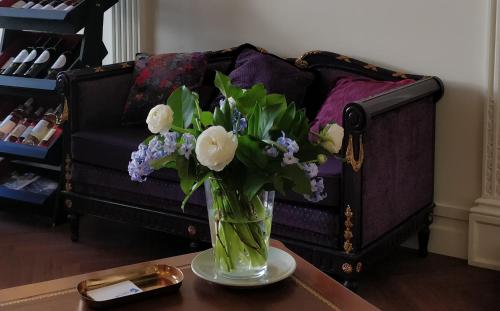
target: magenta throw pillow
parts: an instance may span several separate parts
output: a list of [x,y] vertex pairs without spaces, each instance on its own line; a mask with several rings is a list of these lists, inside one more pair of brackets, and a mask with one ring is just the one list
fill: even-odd
[[335,86],[330,92],[327,98],[321,107],[311,127],[311,131],[319,132],[326,124],[334,122],[342,126],[343,120],[343,109],[350,103],[371,97],[382,93],[414,82],[414,80],[408,79],[394,82],[390,81],[378,81],[367,78],[351,77],[340,78]]
[[145,124],[145,120],[150,109],[159,104],[164,103],[170,94],[177,88],[184,85],[191,89],[195,89],[201,85],[207,68],[207,58],[206,53],[196,52],[194,53],[173,53],[156,55],[150,56],[146,54],[138,54],[136,58],[134,73],[134,83],[129,93],[128,99],[123,112],[122,121],[123,125],[141,124]]

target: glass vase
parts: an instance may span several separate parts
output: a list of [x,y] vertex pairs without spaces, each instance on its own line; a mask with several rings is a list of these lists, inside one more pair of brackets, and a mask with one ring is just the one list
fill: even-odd
[[212,244],[218,275],[228,278],[239,279],[260,277],[266,273],[274,200],[274,191],[264,191],[250,200],[245,198],[241,193],[234,188],[231,182],[210,177],[205,183],[205,189]]

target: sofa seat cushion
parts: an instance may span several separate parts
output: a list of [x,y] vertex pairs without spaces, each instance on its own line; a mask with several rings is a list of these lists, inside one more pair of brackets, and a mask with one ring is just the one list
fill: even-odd
[[[140,127],[135,126],[131,127],[124,127],[81,131],[77,132],[72,135],[72,158],[76,161],[104,168],[108,168],[121,171],[127,173],[131,153],[136,150],[138,146],[144,139],[150,135],[147,129]],[[152,176],[159,179],[167,180],[178,181],[177,171],[170,169],[163,169],[153,173]]]
[[[162,212],[174,213],[180,215],[184,214],[180,208],[180,203],[184,197],[178,182],[159,179],[154,175],[142,183],[131,182],[127,172],[80,163],[74,161],[72,179],[74,192],[93,197],[136,206]],[[338,208],[325,208],[309,204],[300,204],[296,202],[286,201],[277,198],[275,203],[272,232],[277,237],[292,239],[327,247],[335,247],[338,241],[336,236],[339,226]],[[184,215],[192,217],[206,219],[207,215],[204,188],[194,193],[185,209]]]
[[[130,158],[130,154],[137,149],[137,147],[149,134],[147,130],[140,127],[123,127],[117,128],[82,131],[72,134],[72,155],[74,160],[79,162],[93,165],[104,168],[109,168],[127,173],[127,169]],[[325,199],[313,205],[317,206],[333,208],[339,206],[342,163],[335,158],[331,158],[324,164],[319,167],[319,176],[323,177],[327,196]],[[162,169],[153,173],[151,177],[162,180],[179,181],[178,176],[176,171],[171,169]],[[285,196],[277,195],[280,200],[307,206],[313,204],[300,195],[290,192]]]

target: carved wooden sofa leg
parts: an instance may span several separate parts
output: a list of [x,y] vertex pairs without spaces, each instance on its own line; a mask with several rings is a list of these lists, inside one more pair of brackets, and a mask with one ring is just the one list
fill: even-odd
[[76,213],[69,213],[68,216],[68,218],[70,226],[71,236],[71,240],[74,242],[78,242],[79,240],[79,227],[80,215],[79,215]]

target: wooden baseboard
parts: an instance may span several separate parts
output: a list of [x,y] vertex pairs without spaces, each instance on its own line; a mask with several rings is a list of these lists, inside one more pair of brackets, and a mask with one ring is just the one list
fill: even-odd
[[477,205],[470,210],[469,225],[468,261],[470,265],[497,270],[500,270],[500,201],[483,199],[476,200]]

